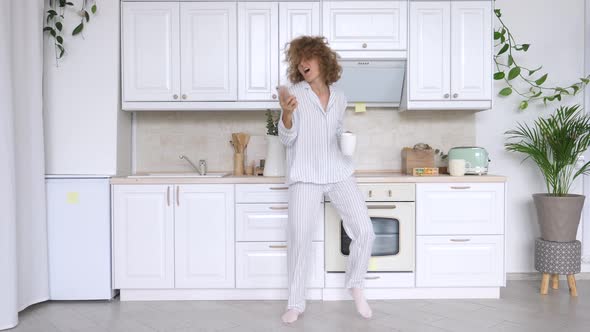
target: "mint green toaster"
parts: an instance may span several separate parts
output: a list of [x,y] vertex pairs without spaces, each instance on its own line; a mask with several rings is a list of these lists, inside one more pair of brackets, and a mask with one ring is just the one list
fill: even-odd
[[488,166],[490,161],[488,154],[485,148],[480,147],[466,146],[464,147],[455,147],[450,149],[448,153],[448,160],[462,159],[465,160],[465,166],[466,174],[482,175],[487,174],[488,170]]

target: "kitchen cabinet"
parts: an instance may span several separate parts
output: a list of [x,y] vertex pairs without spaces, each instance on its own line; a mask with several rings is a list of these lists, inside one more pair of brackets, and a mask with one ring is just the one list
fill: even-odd
[[278,84],[278,63],[279,59],[278,52],[278,2],[238,2],[238,69],[240,73],[238,77],[238,99],[243,100],[261,101],[278,100],[276,88]]
[[429,1],[427,2],[410,2],[410,10],[408,66],[408,94],[407,109],[491,109],[492,91],[492,1]]
[[[254,288],[288,288],[287,263],[287,249],[288,191],[288,186],[281,184],[237,184],[235,188],[236,200],[236,287],[245,289]],[[318,220],[314,222],[315,228],[312,240],[312,249],[313,253],[309,265],[309,273],[306,286],[310,288],[322,288],[324,284],[324,224],[323,197],[318,203],[321,207],[321,212],[318,216]]]
[[333,49],[339,51],[353,50],[358,51],[382,51],[405,50],[407,38],[407,1],[323,1],[323,31]]
[[[276,242],[240,242],[236,244],[236,288],[288,288],[287,261],[287,247],[286,243]],[[323,242],[312,242],[312,253],[309,257],[308,272],[306,282],[306,288],[321,288],[324,286],[323,255],[324,249]]]
[[114,288],[174,288],[174,212],[172,204],[172,186],[166,185],[140,185],[136,186],[113,186],[113,244]]
[[237,97],[237,11],[235,2],[125,2],[122,6],[122,60],[123,102],[176,102],[207,101],[235,101]]
[[320,35],[320,6],[319,2],[279,2],[279,37],[280,77],[279,81],[281,85],[290,84],[286,72],[288,68],[284,53],[286,45],[293,39],[299,36],[306,35],[311,35],[315,36]]
[[504,285],[504,241],[502,235],[474,236],[417,236],[417,260],[416,287],[498,287]]
[[427,184],[418,184],[416,196],[417,206],[416,210],[417,220],[416,230],[418,235],[442,235],[465,234],[504,234],[504,185],[500,183],[435,183]]
[[129,185],[113,186],[113,227],[115,287],[122,289],[211,288],[233,288],[235,279],[234,266],[234,193],[233,185],[222,184],[208,185]]
[[235,101],[237,97],[237,13],[236,4],[231,2],[181,2],[180,7],[180,24],[181,70],[181,97],[183,101]]
[[504,261],[505,183],[417,183],[416,188],[416,287],[495,287],[504,286],[505,282]]
[[170,2],[154,3],[126,2],[122,4],[122,82],[122,93],[124,101],[172,101],[180,99],[180,41],[179,18],[179,3]]

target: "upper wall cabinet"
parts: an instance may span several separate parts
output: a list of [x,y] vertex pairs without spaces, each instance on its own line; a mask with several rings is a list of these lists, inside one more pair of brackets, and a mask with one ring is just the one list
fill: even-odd
[[240,75],[238,77],[238,95],[240,100],[258,100],[262,101],[277,100],[278,70],[278,2],[239,2],[238,7],[238,47]]
[[299,36],[306,35],[320,35],[320,9],[319,2],[281,2],[279,5],[279,34],[280,84],[289,84],[286,72],[288,68],[284,53],[286,45],[293,39]]
[[182,2],[180,7],[181,37],[181,88],[183,100],[198,101],[231,101],[237,99],[237,57],[236,48],[237,42],[236,7],[235,3],[224,3]]
[[492,97],[492,1],[433,1],[431,2],[410,2],[410,31],[408,61],[408,109],[491,109]]
[[[125,110],[129,104],[148,109],[165,109],[173,105],[198,101],[236,101],[238,92],[237,85],[237,10],[235,2],[124,2],[122,6],[122,54],[123,106]],[[151,102],[173,102],[171,103],[149,103]]]
[[407,38],[407,1],[323,1],[323,33],[328,39],[332,48],[338,51],[395,51],[406,50]]
[[138,3],[128,2],[123,4],[122,9],[123,20],[122,25],[122,71],[123,89],[122,93],[124,101],[171,101],[179,99],[180,91],[180,50],[179,42],[180,38],[179,25],[179,3]]

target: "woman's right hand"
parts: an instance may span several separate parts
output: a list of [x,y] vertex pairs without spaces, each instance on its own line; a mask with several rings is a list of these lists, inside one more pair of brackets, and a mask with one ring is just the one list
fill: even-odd
[[284,114],[289,115],[291,115],[295,110],[298,104],[297,101],[296,97],[289,94],[287,87],[283,86],[279,86],[279,99],[280,105],[283,110]]

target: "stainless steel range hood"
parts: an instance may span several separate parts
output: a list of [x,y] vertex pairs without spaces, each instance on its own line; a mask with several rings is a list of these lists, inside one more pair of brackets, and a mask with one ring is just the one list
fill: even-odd
[[365,103],[369,106],[380,106],[399,107],[401,101],[404,83],[406,68],[406,59],[340,59],[339,62],[343,68],[341,79],[335,85],[342,90],[347,98],[349,103]]

